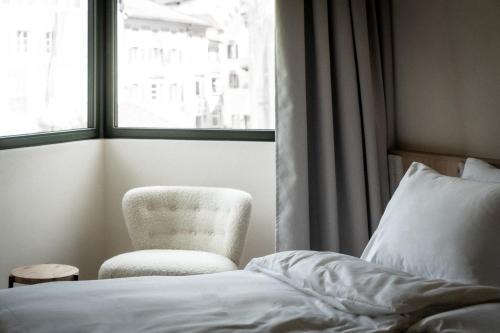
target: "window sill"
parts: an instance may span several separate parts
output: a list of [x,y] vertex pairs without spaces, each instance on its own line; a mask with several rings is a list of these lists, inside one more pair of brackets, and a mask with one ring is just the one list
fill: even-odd
[[143,128],[113,128],[105,134],[105,138],[125,138],[148,139],[160,139],[183,140],[205,140],[228,141],[252,141],[275,142],[275,130],[233,130],[211,129],[177,129]]
[[81,129],[62,131],[20,135],[0,137],[0,149],[10,149],[51,144],[97,138],[99,137],[98,130],[91,128],[86,129]]

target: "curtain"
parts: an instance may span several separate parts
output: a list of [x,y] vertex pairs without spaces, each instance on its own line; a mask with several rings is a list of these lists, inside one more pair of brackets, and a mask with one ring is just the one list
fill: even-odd
[[276,242],[278,251],[304,249],[340,252],[359,256],[375,228],[389,198],[387,151],[393,140],[393,95],[392,49],[389,0],[277,0],[276,78],[277,104],[276,146],[277,150],[277,218]]

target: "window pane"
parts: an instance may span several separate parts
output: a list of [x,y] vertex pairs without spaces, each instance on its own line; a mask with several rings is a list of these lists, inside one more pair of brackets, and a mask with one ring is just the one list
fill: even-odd
[[119,127],[197,128],[255,129],[274,129],[274,10],[274,0],[120,0],[118,7],[118,104],[117,123]]
[[23,134],[82,128],[88,127],[88,45],[88,16],[87,1],[61,0],[10,0],[0,1],[0,136]]

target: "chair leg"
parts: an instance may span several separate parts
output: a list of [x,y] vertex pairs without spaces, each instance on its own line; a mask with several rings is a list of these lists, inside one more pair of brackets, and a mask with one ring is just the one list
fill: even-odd
[[14,284],[14,276],[10,275],[9,274],[9,279],[8,288],[13,288]]

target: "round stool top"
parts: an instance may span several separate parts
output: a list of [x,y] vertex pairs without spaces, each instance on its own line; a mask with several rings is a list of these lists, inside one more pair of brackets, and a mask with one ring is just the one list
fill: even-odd
[[71,280],[74,276],[79,274],[79,269],[73,266],[58,264],[38,264],[40,265],[25,266],[16,268],[12,270],[11,274],[14,278],[17,283],[28,284],[32,284],[52,281],[65,280]]

